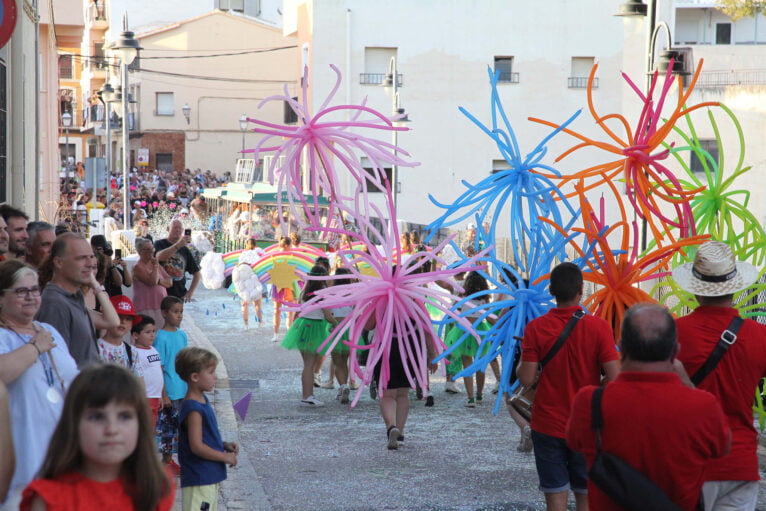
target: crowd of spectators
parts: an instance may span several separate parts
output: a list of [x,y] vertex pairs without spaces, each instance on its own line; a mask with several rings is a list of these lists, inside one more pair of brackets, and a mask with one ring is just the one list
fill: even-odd
[[[205,189],[221,186],[230,181],[231,173],[226,171],[221,177],[208,170],[204,171],[186,169],[181,172],[158,170],[134,170],[128,174],[131,226],[135,227],[148,226],[148,222],[157,214],[167,210],[172,216],[185,214],[203,223],[207,216],[207,206],[201,194]],[[85,180],[81,181],[67,192],[62,189],[62,198],[57,223],[65,224],[67,230],[81,232],[86,229],[88,220],[87,212],[92,208],[109,210],[105,213],[105,230],[121,229],[125,224],[124,219],[122,173],[111,173],[108,189],[99,188],[93,201],[93,190],[88,188]]]

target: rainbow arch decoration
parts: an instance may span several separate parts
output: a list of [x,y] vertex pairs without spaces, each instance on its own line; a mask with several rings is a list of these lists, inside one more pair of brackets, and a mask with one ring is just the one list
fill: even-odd
[[[225,267],[224,276],[230,276],[233,270],[239,263],[239,257],[244,250],[241,249],[229,252],[223,255]],[[301,254],[312,259],[312,263],[317,257],[326,256],[325,252],[317,248],[310,245],[302,245],[298,247],[292,247],[290,250],[291,253]],[[272,255],[282,252],[278,244],[273,244],[263,250],[266,255]],[[255,270],[255,265],[266,258],[265,256],[252,265]]]
[[315,258],[305,252],[289,250],[290,251],[271,252],[266,255],[251,265],[259,280],[264,284],[270,282],[270,275],[268,271],[274,268],[275,263],[284,262],[296,268],[296,270],[305,274],[309,273],[314,264]]

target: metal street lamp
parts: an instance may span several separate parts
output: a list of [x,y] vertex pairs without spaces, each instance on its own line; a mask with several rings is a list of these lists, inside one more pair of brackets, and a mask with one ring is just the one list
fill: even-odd
[[[111,174],[111,109],[110,107],[115,93],[114,89],[109,82],[105,82],[99,90],[97,94],[105,109],[105,137],[106,141],[105,146],[105,192],[109,192],[109,178]],[[95,207],[95,199],[96,195],[94,186],[94,209]]]
[[242,152],[244,158],[245,144],[245,134],[248,127],[248,122],[246,114],[243,113],[241,117],[239,119],[239,126],[242,133]]
[[[690,74],[685,69],[685,61],[686,55],[678,49],[672,47],[672,35],[669,26],[664,22],[657,22],[657,6],[658,0],[651,0],[648,7],[642,0],[627,0],[621,7],[616,16],[631,17],[643,17],[648,15],[649,21],[646,48],[646,76],[644,93],[647,94],[651,86],[653,74],[655,70],[655,62],[660,72],[666,72],[672,59],[673,65],[671,72],[675,75],[686,75]],[[667,47],[660,52],[659,58],[655,60],[657,38],[662,28],[667,34]],[[646,217],[642,220],[641,241],[641,250],[645,251],[647,246],[648,226]]]
[[70,188],[70,179],[69,172],[70,168],[69,163],[69,129],[72,125],[72,114],[69,112],[64,112],[61,116],[61,122],[65,129],[65,189],[67,196]]
[[619,16],[626,16],[630,17],[635,16],[646,16],[647,12],[647,6],[643,1],[639,0],[628,0],[620,6],[620,11],[614,15]]
[[110,46],[111,50],[118,56],[120,63],[122,95],[122,117],[123,167],[122,172],[123,176],[123,224],[125,229],[130,229],[130,206],[129,187],[128,168],[130,163],[129,152],[130,145],[129,140],[128,119],[129,89],[128,66],[133,62],[138,52],[142,48],[134,37],[134,33],[128,30],[127,13],[123,13],[123,31],[117,41]]
[[190,118],[191,108],[188,104],[184,104],[182,108],[182,112],[186,120],[188,126],[190,123]]
[[[400,84],[399,82],[396,57],[391,56],[389,67],[389,72],[381,85],[385,88],[387,94],[390,94],[392,98],[392,114],[398,118],[393,121],[394,127],[400,127],[410,121],[404,109],[400,106],[399,88]],[[398,180],[398,166],[395,160],[392,165],[392,192],[394,212],[394,217],[393,222],[397,222],[398,192],[399,183]],[[398,130],[392,130],[392,144],[394,147],[394,158],[396,158],[398,153]]]

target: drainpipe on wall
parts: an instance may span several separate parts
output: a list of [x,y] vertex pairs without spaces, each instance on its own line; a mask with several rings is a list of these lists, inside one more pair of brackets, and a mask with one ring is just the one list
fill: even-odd
[[40,197],[40,191],[42,187],[42,179],[40,149],[40,90],[41,92],[40,75],[40,53],[39,49],[40,29],[39,0],[34,0],[35,28],[35,128],[34,148],[35,152],[34,161],[34,184],[34,210],[33,217],[36,222],[40,219],[41,202]]

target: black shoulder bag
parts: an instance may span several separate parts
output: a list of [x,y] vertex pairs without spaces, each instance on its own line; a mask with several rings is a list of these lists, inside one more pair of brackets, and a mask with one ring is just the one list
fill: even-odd
[[683,511],[681,507],[671,501],[662,489],[641,472],[618,456],[602,451],[601,446],[601,430],[603,426],[603,418],[601,408],[601,403],[604,387],[600,387],[594,391],[592,398],[592,422],[591,426],[595,433],[597,454],[589,471],[588,476],[591,481],[617,504],[629,511]]
[[[537,380],[531,385],[527,386],[519,385],[509,399],[508,403],[521,415],[528,421],[531,421],[532,410],[537,384]],[[583,310],[579,309],[572,316],[559,336],[556,342],[545,356],[539,363],[538,370],[538,377],[544,366],[555,356],[571,333],[576,324],[585,314]]]
[[730,347],[736,342],[737,337],[737,333],[741,327],[745,320],[738,316],[733,318],[728,327],[721,335],[718,343],[707,360],[690,379],[696,387],[712,372]]

